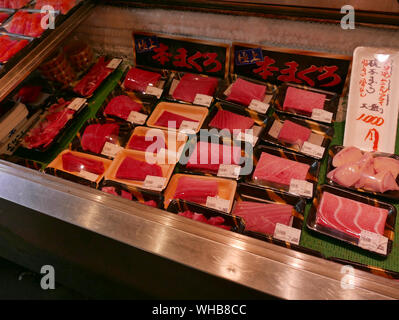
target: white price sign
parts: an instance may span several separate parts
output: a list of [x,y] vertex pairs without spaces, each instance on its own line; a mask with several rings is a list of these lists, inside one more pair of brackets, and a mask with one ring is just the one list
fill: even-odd
[[198,127],[199,122],[193,121],[183,120],[179,128],[180,132],[182,130],[191,130],[196,131]]
[[79,173],[79,176],[85,179],[93,182],[97,181],[97,180],[99,176],[99,175],[83,170],[82,169]]
[[289,189],[289,193],[295,194],[296,195],[303,196],[311,198],[313,195],[313,184],[305,180],[291,179]]
[[236,137],[237,140],[244,141],[250,143],[254,146],[256,143],[258,139],[258,137],[246,133],[240,132]]
[[78,111],[79,111],[82,106],[86,103],[87,99],[83,98],[75,98],[68,106],[67,108],[71,109],[77,112]]
[[208,196],[207,198],[206,205],[208,207],[221,211],[228,213],[229,213],[230,201],[219,197],[212,197]]
[[147,175],[144,181],[143,186],[144,188],[156,191],[162,191],[165,185],[166,179],[166,178],[158,176],[155,176]]
[[302,147],[301,150],[302,153],[306,154],[319,159],[323,158],[324,153],[325,149],[324,147],[313,144],[306,141],[307,142],[304,142]]
[[144,114],[134,111],[132,111],[129,115],[127,119],[127,121],[128,121],[135,124],[143,125],[145,122],[148,116]]
[[267,111],[269,107],[269,104],[267,103],[265,103],[255,99],[253,99],[248,107],[250,109],[262,114],[265,114]]
[[104,145],[103,149],[101,153],[102,154],[109,157],[114,158],[118,152],[122,150],[123,149],[121,146],[108,142],[107,141]]
[[322,109],[316,108],[315,107],[312,111],[311,119],[312,118],[313,120],[329,123],[333,122],[332,121],[333,115],[334,114],[330,112]]
[[388,238],[379,234],[371,232],[366,230],[362,230],[360,236],[358,244],[358,246],[364,249],[375,252],[385,255],[387,254]]
[[275,228],[274,235],[273,237],[280,240],[289,242],[298,245],[300,240],[301,232],[301,230],[283,224],[277,223]]
[[213,98],[213,97],[208,95],[202,94],[196,94],[195,98],[193,103],[195,104],[204,106],[209,107],[211,105]]
[[163,89],[156,87],[152,86],[148,85],[150,86],[147,86],[146,90],[146,94],[154,95],[155,96],[159,99],[161,96],[163,92]]
[[220,164],[218,171],[217,176],[231,178],[237,179],[239,176],[241,169],[241,167],[237,165],[224,164]]
[[118,67],[122,61],[122,59],[115,58],[113,59],[108,63],[107,68],[111,69],[115,69],[118,68]]

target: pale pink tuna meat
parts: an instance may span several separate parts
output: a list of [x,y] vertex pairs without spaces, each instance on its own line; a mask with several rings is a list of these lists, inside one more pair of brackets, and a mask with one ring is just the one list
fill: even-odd
[[365,230],[383,235],[384,233],[385,223],[389,212],[385,209],[375,207],[353,200],[335,195],[324,191],[316,214],[316,224],[320,225],[343,232],[354,237],[359,238],[362,230]]
[[291,179],[306,180],[307,174],[309,170],[310,166],[306,164],[275,156],[267,153],[263,152],[260,157],[255,169],[253,177],[254,180],[261,180],[268,181],[285,185],[290,185]]
[[245,230],[263,233],[273,235],[277,222],[285,225],[289,225],[291,220],[292,212],[293,208],[291,205],[281,204],[277,204],[261,203],[249,201],[238,201],[235,206],[232,214],[238,216],[242,217],[245,221]]
[[395,179],[399,173],[399,161],[393,158],[385,157],[375,157],[374,160],[374,167],[376,172],[378,173],[386,170],[390,171]]
[[356,161],[360,160],[363,155],[362,151],[356,147],[350,146],[352,147],[347,147],[338,152],[334,157],[332,163],[333,166],[336,167],[350,163],[356,162]]
[[283,105],[283,110],[293,110],[303,112],[301,113],[311,114],[313,109],[324,109],[324,104],[326,99],[326,95],[292,87],[288,87]]
[[352,186],[360,180],[361,176],[361,171],[359,165],[355,164],[346,164],[344,165],[339,167],[328,173],[327,177],[339,184],[346,187],[350,187]]
[[399,186],[397,184],[395,179],[390,171],[381,171],[375,175],[367,177],[364,181],[363,186],[364,189],[383,193],[389,190],[399,190]]

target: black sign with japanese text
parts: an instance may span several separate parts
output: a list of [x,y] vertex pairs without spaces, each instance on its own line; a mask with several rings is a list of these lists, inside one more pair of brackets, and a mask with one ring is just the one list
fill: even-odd
[[240,75],[278,85],[284,82],[299,84],[329,91],[341,94],[346,85],[352,57],[333,55],[329,54],[305,51],[262,47],[251,45],[234,43],[232,49],[234,58],[232,61],[231,72]]
[[223,78],[227,76],[229,63],[229,46],[225,44],[215,43],[207,41],[196,40],[141,32],[133,32],[134,49],[135,61],[137,66],[145,66],[163,69],[204,74]]

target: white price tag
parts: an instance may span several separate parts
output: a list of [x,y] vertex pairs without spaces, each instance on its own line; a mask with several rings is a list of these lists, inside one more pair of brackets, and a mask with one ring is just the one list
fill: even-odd
[[107,68],[114,69],[118,68],[118,67],[122,61],[122,59],[115,58],[113,59],[108,63]]
[[144,181],[143,187],[147,189],[150,189],[156,191],[162,191],[165,185],[166,179],[166,178],[158,176],[155,176],[147,175]]
[[228,213],[229,213],[229,211],[230,201],[228,200],[217,197],[212,197],[208,196],[207,198],[206,205],[208,207],[221,211]]
[[163,92],[163,89],[153,86],[149,86],[151,85],[147,86],[146,90],[146,94],[154,95],[155,96],[159,99],[161,96]]
[[277,223],[274,231],[274,235],[273,237],[280,240],[289,242],[298,245],[300,240],[301,232],[301,230],[283,224]]
[[101,153],[102,154],[109,157],[114,158],[118,152],[122,150],[123,148],[120,146],[119,145],[108,142],[107,141],[104,145],[103,149]]
[[319,159],[323,158],[324,153],[325,149],[324,147],[313,144],[306,141],[307,142],[304,142],[302,147],[301,150],[302,153],[306,154]]
[[193,103],[195,104],[204,106],[209,107],[211,105],[213,98],[212,96],[201,94],[196,94],[195,98]]
[[244,141],[250,143],[254,146],[256,143],[258,139],[258,137],[246,133],[240,132],[236,137],[237,140]]
[[241,167],[237,165],[225,164],[220,164],[217,175],[218,176],[224,177],[237,179],[239,176],[241,169]]
[[362,230],[360,236],[358,244],[358,246],[364,249],[386,255],[387,251],[388,242],[388,238],[379,234],[364,230]]
[[255,99],[253,99],[248,107],[250,109],[262,114],[265,114],[267,111],[269,107],[269,104]]
[[178,156],[177,153],[171,150],[163,148],[162,147],[158,153],[158,159],[157,163],[161,163],[176,164],[178,160]]
[[82,106],[86,103],[87,99],[83,98],[76,98],[66,107],[73,110],[77,112],[78,111],[79,111]]
[[289,193],[290,193],[311,198],[313,195],[313,184],[305,180],[291,179],[289,189]]
[[191,130],[196,131],[198,127],[199,123],[195,121],[193,121],[183,120],[179,128],[180,132],[182,130]]
[[129,115],[127,119],[127,121],[131,122],[132,123],[141,125],[144,124],[148,116],[145,114],[140,113],[135,111],[132,111]]
[[311,117],[313,120],[320,121],[328,123],[332,123],[333,113],[330,112],[322,109],[315,108],[312,110],[312,114]]
[[79,176],[83,178],[93,182],[97,181],[97,180],[99,176],[99,175],[83,170],[82,169],[79,173]]

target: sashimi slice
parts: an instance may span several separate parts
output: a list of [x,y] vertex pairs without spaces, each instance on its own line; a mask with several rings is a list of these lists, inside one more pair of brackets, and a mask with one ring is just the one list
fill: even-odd
[[166,149],[166,146],[164,138],[161,135],[157,136],[158,135],[152,136],[145,136],[133,135],[133,136],[129,143],[128,148],[131,149],[156,153],[162,148]]
[[63,169],[72,172],[79,172],[82,170],[90,172],[99,175],[103,174],[105,170],[103,162],[74,155],[69,152],[62,155],[62,159]]
[[324,109],[324,104],[326,99],[326,95],[293,87],[288,87],[283,105],[283,110],[291,110],[298,111],[306,114],[311,116],[313,109]]
[[369,176],[365,179],[362,185],[363,188],[367,190],[384,193],[385,192],[389,190],[399,190],[399,187],[396,182],[391,172],[387,170],[388,171],[381,171],[375,175]]
[[399,172],[399,161],[393,158],[385,157],[375,157],[374,160],[374,168],[377,173],[379,173],[386,170],[390,171],[395,179],[398,176]]
[[130,157],[126,157],[122,162],[118,169],[116,174],[116,178],[121,179],[135,180],[140,181],[144,181],[148,175],[154,176],[158,176],[162,177],[163,176],[161,167],[156,164],[150,164],[144,161],[141,161]]
[[361,150],[356,147],[352,146],[348,147],[345,147],[335,155],[332,161],[332,165],[335,167],[338,167],[342,165],[359,161],[362,158],[363,154]]
[[266,91],[266,86],[257,84],[238,78],[233,84],[231,88],[231,92],[226,100],[241,104],[245,106],[249,105],[253,99],[263,101]]
[[128,192],[124,190],[121,190],[121,195],[119,195],[114,187],[103,187],[101,190],[107,193],[117,196],[121,196],[123,198],[130,200],[132,200],[132,195]]
[[178,181],[177,187],[174,196],[175,199],[180,199],[190,201],[201,204],[205,204],[208,196],[213,197],[217,196],[218,192],[218,182],[216,181],[200,179],[188,177],[181,177]]
[[139,103],[133,100],[129,97],[124,95],[120,95],[111,99],[111,100],[107,105],[104,111],[104,115],[114,116],[118,117],[122,119],[127,120],[131,112],[134,111],[138,112],[142,109],[142,105]]
[[147,200],[149,201],[145,201],[144,204],[148,206],[154,207],[155,208],[157,207],[157,203],[153,200]]
[[211,77],[209,77],[187,73],[181,78],[178,84],[174,91],[172,96],[177,100],[181,100],[187,102],[193,103],[197,94],[202,94],[210,96],[213,96],[218,83],[218,79]]
[[145,92],[149,85],[155,86],[161,77],[161,74],[141,69],[137,68],[131,68],[127,74],[124,83],[124,87],[129,90],[143,92]]
[[281,129],[278,136],[278,139],[288,143],[295,144],[302,146],[305,141],[308,141],[309,137],[310,137],[311,131],[309,128],[302,126],[289,120],[285,120]]
[[105,144],[108,140],[111,142],[112,137],[117,137],[119,132],[119,125],[112,123],[108,123],[104,124],[94,124],[87,126],[83,134],[81,141],[81,145],[84,151],[90,151],[99,154],[101,153]]
[[197,221],[209,224],[218,227],[228,230],[232,229],[228,226],[222,224],[225,222],[224,218],[220,217],[212,217],[208,219],[203,215],[189,210],[186,210],[186,211],[178,213],[179,216],[181,216]]
[[187,121],[198,122],[198,121],[192,119],[178,114],[167,111],[163,111],[161,115],[157,120],[154,125],[167,128],[173,128],[177,129],[180,128],[181,124],[183,121]]
[[208,126],[223,130],[221,129],[226,129],[231,132],[234,130],[239,130],[244,131],[251,128],[254,124],[254,120],[249,117],[244,116],[236,114],[232,112],[225,110],[218,110],[217,114],[213,118],[210,122]]
[[237,201],[232,214],[242,217],[245,221],[245,230],[273,235],[277,222],[288,226],[290,224],[293,208],[291,205],[281,204],[277,204],[261,203],[249,201]]
[[327,176],[330,179],[345,187],[350,187],[356,184],[360,179],[362,175],[361,170],[358,164],[354,163],[356,164],[346,164],[335,169],[329,172]]
[[310,168],[310,166],[306,164],[283,158],[269,154],[263,151],[256,166],[253,176],[254,180],[268,181],[289,186],[292,179],[306,180],[307,174]]

